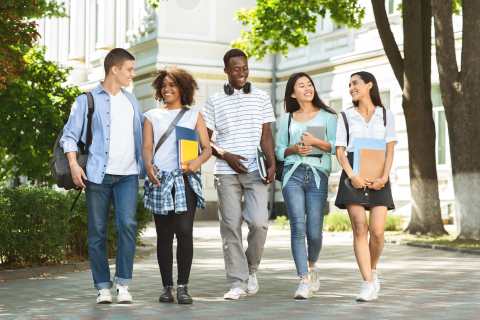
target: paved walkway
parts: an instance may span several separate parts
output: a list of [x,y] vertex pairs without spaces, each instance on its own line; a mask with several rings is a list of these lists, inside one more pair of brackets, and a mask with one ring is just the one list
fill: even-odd
[[[96,292],[91,287],[90,271],[72,272],[46,279],[38,278],[0,282],[0,319],[250,319],[425,319],[480,319],[480,256],[387,244],[380,269],[383,281],[380,299],[372,303],[358,303],[354,301],[360,279],[352,251],[350,234],[326,234],[320,260],[322,275],[320,292],[308,301],[295,301],[292,297],[297,283],[290,251],[288,230],[270,229],[263,261],[258,275],[261,287],[258,295],[234,302],[225,301],[221,298],[226,289],[224,269],[218,224],[201,222],[197,224],[195,230],[195,253],[190,288],[195,300],[194,305],[158,304],[157,299],[162,286],[155,254],[136,262],[131,290],[135,300],[133,305],[98,305],[94,304]],[[145,236],[152,242],[154,235],[150,228]]]

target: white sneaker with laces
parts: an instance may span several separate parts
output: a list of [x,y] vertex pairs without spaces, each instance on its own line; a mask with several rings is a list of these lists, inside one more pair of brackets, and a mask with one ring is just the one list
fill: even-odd
[[251,273],[249,276],[248,280],[247,289],[247,294],[249,295],[253,295],[257,293],[259,289],[258,278],[257,280],[256,273]]
[[104,288],[106,289],[102,289],[98,290],[98,295],[96,299],[96,303],[99,304],[108,304],[112,303],[112,296],[110,290],[111,289]]
[[312,295],[312,293],[310,283],[308,277],[303,277],[305,278],[301,278],[300,282],[296,291],[294,295],[294,299],[304,300],[305,299],[309,299]]
[[116,285],[117,297],[117,303],[122,304],[128,304],[132,303],[132,297],[128,290],[128,286],[126,285],[122,285],[118,284]]
[[310,284],[310,288],[312,292],[317,292],[320,288],[320,282],[319,273],[317,269],[312,269],[309,273],[308,278],[309,276]]
[[374,284],[375,284],[376,293],[377,297],[380,291],[381,285],[380,286],[380,281],[378,273],[376,269],[373,269],[372,272],[372,276]]
[[239,287],[232,287],[228,292],[224,294],[224,299],[227,300],[237,300],[246,295],[247,295],[247,292],[243,289]]
[[363,281],[362,283],[360,292],[357,297],[356,300],[360,302],[364,302],[371,301],[377,299],[376,290],[376,288],[374,282]]

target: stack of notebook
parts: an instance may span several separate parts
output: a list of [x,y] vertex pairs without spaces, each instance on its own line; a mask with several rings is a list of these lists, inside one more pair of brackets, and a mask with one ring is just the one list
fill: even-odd
[[198,136],[195,130],[179,126],[176,126],[175,129],[177,142],[177,146],[179,166],[182,169],[186,169],[189,161],[197,159],[199,155],[199,149]]
[[362,138],[358,138],[353,141],[354,151],[353,172],[361,177],[365,179],[372,180],[380,178],[383,174],[385,164],[386,144],[385,140],[381,139]]

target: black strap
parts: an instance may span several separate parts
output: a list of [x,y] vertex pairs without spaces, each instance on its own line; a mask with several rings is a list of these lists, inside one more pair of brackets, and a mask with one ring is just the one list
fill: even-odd
[[170,125],[168,128],[160,138],[155,148],[154,155],[155,155],[157,151],[160,147],[165,141],[173,130],[174,128],[188,109],[186,107],[182,107],[182,110],[181,110],[170,124]]
[[292,117],[292,113],[289,113],[288,124],[287,129],[288,141],[287,146],[291,145],[290,144],[290,126]]
[[[345,112],[342,111],[341,114],[345,125],[347,136],[347,147],[349,143],[349,127],[347,119]],[[383,115],[383,123],[386,128],[386,108],[384,107],[382,107]]]
[[86,92],[88,109],[87,120],[87,126],[86,147],[86,152],[88,155],[89,147],[91,144],[93,139],[92,126],[92,119],[94,111],[94,101],[93,96],[91,92]]
[[347,139],[347,146],[348,148],[349,140],[349,127],[347,119],[345,112],[342,111],[341,113],[344,123],[346,129]]

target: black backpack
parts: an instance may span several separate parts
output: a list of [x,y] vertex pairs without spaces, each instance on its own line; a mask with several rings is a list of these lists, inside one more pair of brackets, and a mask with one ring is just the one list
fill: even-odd
[[[63,134],[63,130],[58,136],[53,147],[53,155],[50,164],[51,173],[58,187],[68,190],[73,189],[79,189],[73,182],[68,160],[61,145],[60,147],[59,141]],[[92,131],[92,118],[94,111],[94,102],[92,94],[90,92],[86,92],[88,108],[87,121],[87,131],[86,144],[80,141],[78,143],[77,162],[86,173],[86,167],[90,145],[91,145],[93,136]],[[85,123],[83,124],[81,137],[83,134]]]

